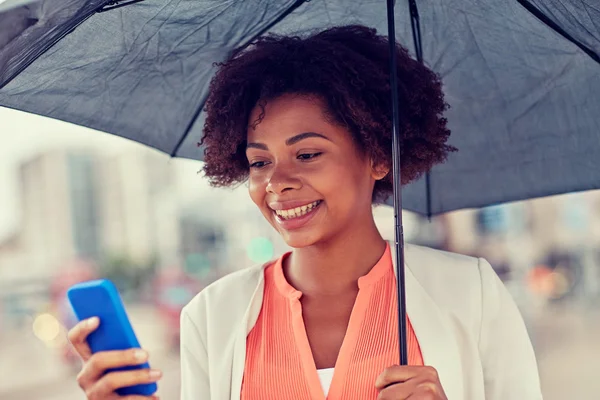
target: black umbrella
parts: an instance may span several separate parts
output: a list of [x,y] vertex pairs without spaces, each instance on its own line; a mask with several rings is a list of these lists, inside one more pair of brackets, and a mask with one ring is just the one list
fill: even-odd
[[[402,189],[396,184],[393,201],[396,211],[396,230],[400,336],[402,364],[406,363],[403,250],[401,215],[402,199],[406,209],[430,215],[460,209],[600,187],[600,172],[596,158],[600,151],[600,9],[589,0],[429,0],[397,2],[387,0],[387,20],[382,0],[238,0],[10,0],[0,3],[0,105],[55,118],[126,137],[180,157],[202,159],[202,150],[196,147],[203,124],[202,110],[216,61],[224,61],[236,47],[243,46],[264,33],[294,33],[337,25],[362,24],[385,31],[442,76],[450,109],[447,115],[453,134],[449,142],[461,151],[453,154],[445,165],[435,167],[425,178]],[[398,141],[394,141],[394,176],[399,180]],[[393,127],[397,130],[398,116],[395,112]]]

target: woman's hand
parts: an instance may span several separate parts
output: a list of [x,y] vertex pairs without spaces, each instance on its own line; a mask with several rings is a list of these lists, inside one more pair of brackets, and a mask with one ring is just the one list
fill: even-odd
[[386,369],[378,378],[376,382],[376,387],[379,392],[378,400],[448,400],[441,385],[437,372],[433,367],[425,366],[393,366]]
[[155,396],[119,396],[115,391],[120,388],[131,386],[138,384],[155,382],[162,376],[160,371],[146,369],[118,372],[104,373],[108,369],[142,364],[148,360],[148,354],[142,349],[132,349],[121,351],[111,351],[92,353],[86,341],[87,336],[99,326],[99,319],[94,317],[80,322],[68,332],[69,340],[85,364],[77,377],[77,381],[85,393],[88,400],[142,400],[159,399]]

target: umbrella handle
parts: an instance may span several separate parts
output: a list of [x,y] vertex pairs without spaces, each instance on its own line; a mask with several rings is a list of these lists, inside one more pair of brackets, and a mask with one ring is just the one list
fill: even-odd
[[387,0],[387,12],[390,72],[390,81],[392,100],[392,157],[394,214],[395,222],[395,240],[397,288],[398,322],[400,365],[408,365],[407,343],[406,336],[407,327],[405,289],[404,237],[403,237],[402,214],[402,193],[400,159],[401,155],[400,140],[399,96],[398,92],[396,34],[395,36],[394,4],[394,0]]

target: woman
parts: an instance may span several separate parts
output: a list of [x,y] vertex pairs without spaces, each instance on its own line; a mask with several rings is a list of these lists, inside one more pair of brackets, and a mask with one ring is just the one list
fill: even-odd
[[[399,359],[394,269],[391,249],[377,230],[372,213],[372,202],[386,198],[392,191],[391,156],[391,108],[387,40],[366,27],[352,26],[329,29],[304,39],[296,37],[262,38],[221,65],[211,84],[203,140],[206,147],[204,172],[215,186],[228,186],[247,181],[251,199],[293,250],[273,262],[231,274],[208,287],[186,306],[181,315],[182,400],[203,399],[453,399],[524,400],[541,398],[535,357],[522,318],[500,280],[486,261],[414,246],[406,246],[406,269],[409,366],[396,366]],[[455,149],[446,144],[449,134],[443,114],[446,107],[438,76],[409,57],[405,49],[397,47],[402,126],[402,184],[415,180]],[[83,322],[73,329],[69,337],[86,363],[78,380],[90,400],[113,399],[115,388],[158,379],[159,375],[144,371],[102,374],[108,368],[143,362],[148,355],[127,351],[92,355],[85,344],[85,338],[98,324],[97,320]]]

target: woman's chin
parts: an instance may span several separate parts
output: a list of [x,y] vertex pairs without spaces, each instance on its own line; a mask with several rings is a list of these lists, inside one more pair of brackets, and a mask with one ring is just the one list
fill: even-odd
[[298,232],[287,232],[283,231],[285,232],[280,232],[285,243],[289,246],[296,249],[301,248],[312,246],[316,244],[320,241],[318,236],[313,233],[305,232],[304,233]]

